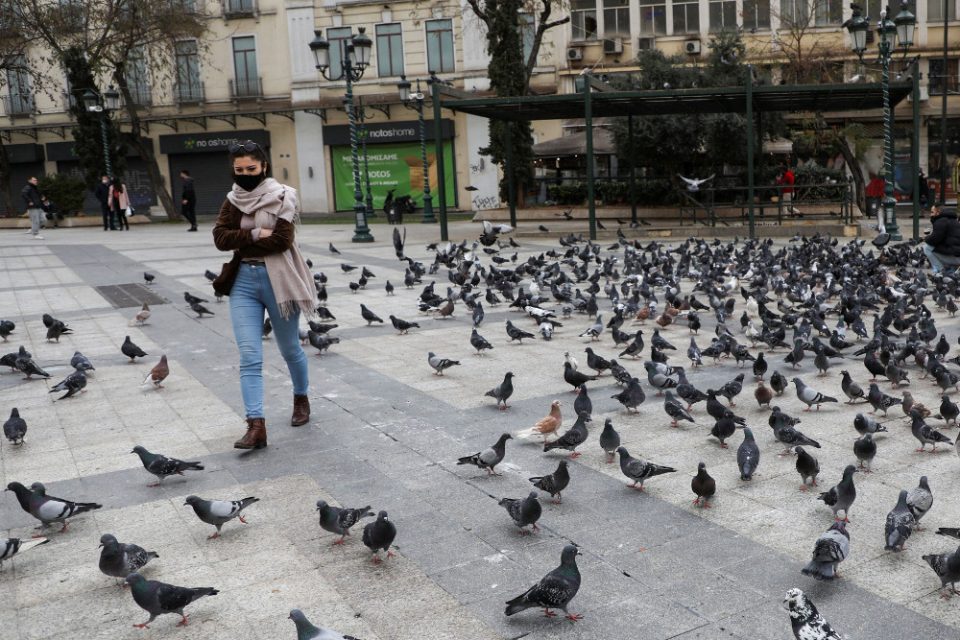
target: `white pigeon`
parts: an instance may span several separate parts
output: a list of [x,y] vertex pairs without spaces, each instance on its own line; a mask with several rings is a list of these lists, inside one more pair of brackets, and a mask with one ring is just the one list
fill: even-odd
[[708,177],[703,179],[689,178],[683,176],[679,174],[677,174],[687,185],[687,190],[690,192],[695,192],[699,191],[700,185],[706,183],[714,178],[715,174],[712,174]]
[[[564,353],[564,358],[565,362],[570,364],[572,370],[577,370],[578,364],[576,358],[568,351]],[[960,450],[958,450],[958,455],[960,455]],[[958,442],[960,442],[960,438],[958,438]]]

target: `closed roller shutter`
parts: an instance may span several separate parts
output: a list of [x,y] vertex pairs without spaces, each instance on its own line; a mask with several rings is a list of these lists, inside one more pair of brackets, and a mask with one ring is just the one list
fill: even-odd
[[228,153],[205,153],[201,154],[172,154],[168,156],[174,201],[179,211],[182,189],[182,181],[179,176],[181,169],[187,169],[193,178],[197,199],[196,211],[198,215],[217,214],[232,186],[232,181]]
[[[157,204],[157,198],[151,186],[145,162],[140,157],[127,157],[125,173],[122,178],[128,190],[133,208],[141,213],[147,213],[150,207]],[[57,162],[58,173],[70,175],[79,179],[84,180],[84,175],[80,166],[80,162],[76,160],[62,160]],[[93,192],[89,190],[85,194],[83,209],[86,214],[101,215],[100,205]]]

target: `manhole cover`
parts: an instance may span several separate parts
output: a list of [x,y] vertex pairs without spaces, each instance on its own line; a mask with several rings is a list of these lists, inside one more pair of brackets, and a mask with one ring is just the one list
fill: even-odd
[[124,308],[141,307],[144,303],[155,305],[169,303],[169,301],[153,292],[146,285],[134,283],[128,284],[98,286],[94,288],[116,308]]

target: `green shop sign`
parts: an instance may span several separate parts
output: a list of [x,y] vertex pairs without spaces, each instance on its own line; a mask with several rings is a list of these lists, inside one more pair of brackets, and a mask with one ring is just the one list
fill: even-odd
[[[423,185],[423,168],[419,142],[379,144],[367,146],[367,155],[371,190],[375,210],[381,213],[388,191],[394,189],[394,197],[409,195],[415,200],[418,208],[422,207]],[[354,203],[354,187],[350,146],[331,146],[335,204],[336,211],[352,210]],[[456,193],[452,143],[448,140],[443,146],[446,187],[446,203],[454,206]],[[427,157],[431,192],[434,196],[434,207],[437,208],[437,171],[435,149],[432,143],[427,146]],[[361,185],[365,202],[366,186],[362,153],[360,159]]]

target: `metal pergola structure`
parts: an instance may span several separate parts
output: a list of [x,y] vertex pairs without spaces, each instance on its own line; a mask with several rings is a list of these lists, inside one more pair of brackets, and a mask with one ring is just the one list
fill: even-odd
[[[583,119],[585,123],[587,147],[587,195],[590,239],[596,239],[595,172],[593,153],[593,117],[626,117],[631,138],[634,117],[674,114],[707,113],[741,113],[746,119],[749,235],[755,238],[754,199],[754,180],[757,126],[754,120],[766,112],[840,112],[874,110],[882,108],[882,87],[880,83],[754,86],[752,66],[745,66],[746,79],[744,86],[640,91],[615,91],[608,85],[585,73],[582,92],[570,94],[505,97],[480,97],[437,83],[433,85],[434,126],[439,130],[441,109],[474,115],[493,120],[526,121],[561,119]],[[914,179],[913,194],[917,191],[919,159],[919,75],[915,62],[911,80],[890,83],[890,102],[893,107],[912,94],[913,139],[911,159]],[[448,240],[442,148],[437,144],[439,214],[442,240]],[[508,156],[506,172],[511,178],[509,186],[510,225],[516,226],[516,195]],[[631,197],[632,219],[636,222],[636,205],[633,163],[631,163]],[[919,198],[914,198],[914,238],[919,237]]]

